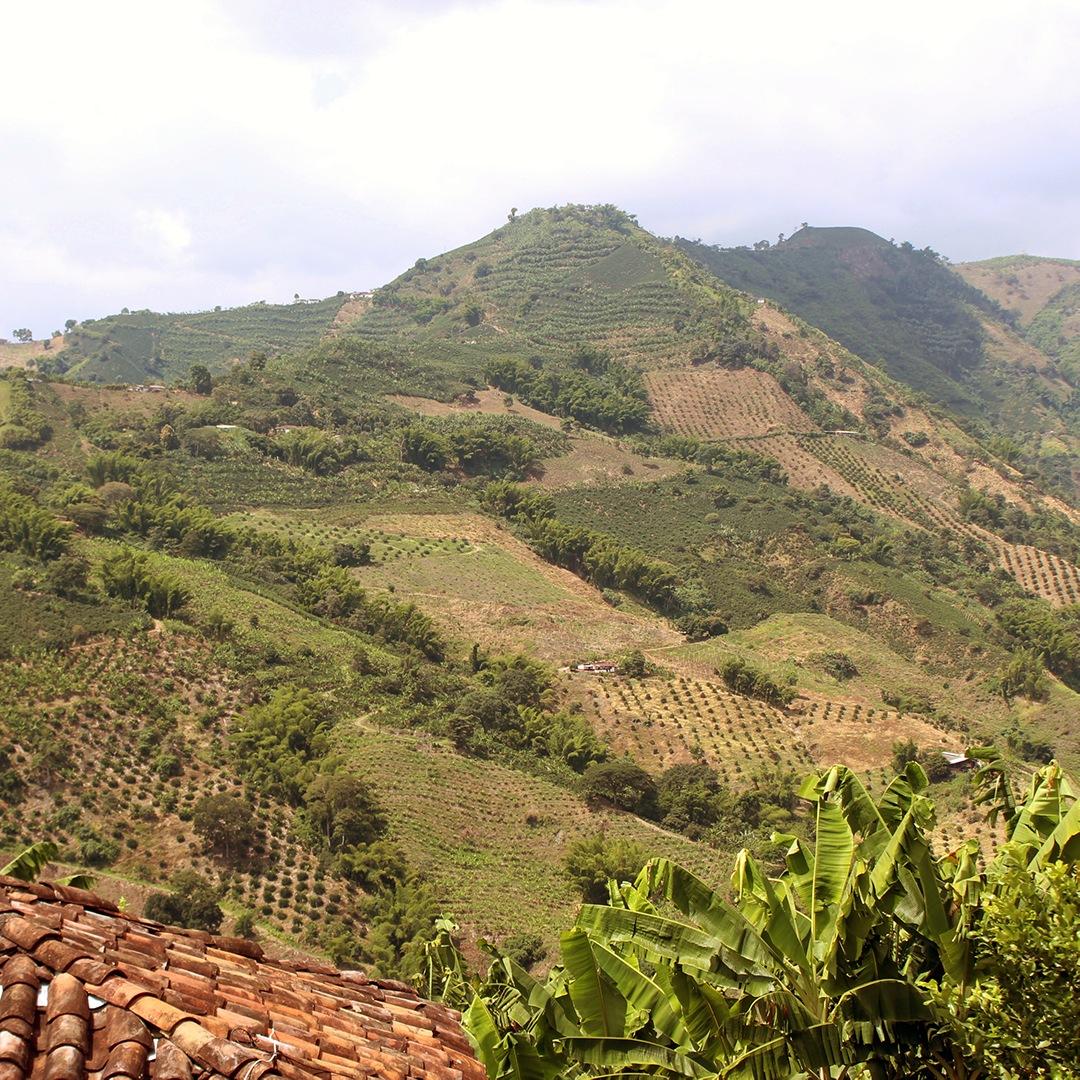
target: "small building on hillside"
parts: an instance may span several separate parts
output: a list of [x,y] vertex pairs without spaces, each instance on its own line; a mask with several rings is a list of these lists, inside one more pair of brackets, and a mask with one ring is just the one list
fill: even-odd
[[617,661],[605,660],[601,660],[577,665],[575,670],[584,673],[618,673],[620,669],[620,665]]

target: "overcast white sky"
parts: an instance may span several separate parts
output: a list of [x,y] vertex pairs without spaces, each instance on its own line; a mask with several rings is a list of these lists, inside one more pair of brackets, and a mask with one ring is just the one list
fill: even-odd
[[6,46],[0,69],[0,337],[22,326],[42,337],[65,322],[142,307],[179,311],[373,288],[415,262],[470,241],[502,223],[509,209],[567,203],[616,202],[653,232],[733,245],[792,232],[797,225],[858,225],[963,260],[1020,252],[1080,258],[1080,4],[1075,0],[909,0],[896,4],[826,0],[710,0],[158,0],[56,0],[2,7],[0,27]]

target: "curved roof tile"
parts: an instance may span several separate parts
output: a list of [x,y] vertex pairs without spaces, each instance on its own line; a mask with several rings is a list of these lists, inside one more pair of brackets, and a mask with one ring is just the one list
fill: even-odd
[[359,1080],[373,1076],[397,1080],[485,1080],[485,1071],[473,1054],[455,1011],[420,998],[405,984],[314,964],[299,964],[271,959],[253,942],[161,925],[132,917],[90,891],[43,883],[31,885],[0,875],[0,1080],[278,1080]]

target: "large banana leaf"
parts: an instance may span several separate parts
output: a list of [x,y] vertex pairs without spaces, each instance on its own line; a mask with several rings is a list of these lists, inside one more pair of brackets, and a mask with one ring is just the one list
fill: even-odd
[[[810,925],[805,916],[795,908],[792,896],[784,882],[773,882],[766,876],[751,855],[745,849],[738,854],[732,880],[738,891],[739,908],[760,932],[773,951],[808,976],[813,969],[807,945],[810,935]],[[798,841],[792,838],[792,844],[797,845]],[[774,834],[774,843],[779,838]],[[790,848],[788,854],[795,854]]]
[[59,852],[58,845],[49,841],[40,841],[27,848],[8,864],[0,870],[0,873],[30,883],[37,881],[41,871],[48,863],[55,859]]
[[717,1075],[717,1069],[710,1063],[669,1049],[647,1041],[630,1039],[602,1039],[582,1037],[564,1040],[565,1051],[571,1059],[595,1066],[606,1067],[621,1077],[628,1066],[652,1066],[651,1074],[672,1077],[687,1077],[693,1080],[703,1080]]
[[740,914],[732,908],[731,927],[738,931],[733,940],[749,942],[751,957],[744,956],[723,944],[718,938],[687,924],[645,913],[584,904],[578,913],[577,926],[604,941],[633,944],[651,958],[662,958],[696,970],[702,978],[718,986],[743,990],[755,994],[766,992],[774,984],[769,972],[757,963],[757,956],[770,957],[760,937]]
[[824,1070],[854,1062],[856,1058],[850,1047],[845,1047],[841,1032],[835,1024],[825,1023],[797,1032],[780,1035],[752,1048],[723,1068],[721,1075],[727,1080],[790,1080],[793,1076],[813,1070]]
[[720,897],[694,874],[665,858],[657,858],[649,861],[639,876],[639,887],[650,894],[658,892],[723,946],[726,956],[742,958],[737,970],[762,974],[776,968],[776,958],[756,928],[741,911]]
[[512,1032],[502,1035],[491,1012],[481,997],[477,995],[463,1014],[463,1025],[473,1044],[490,1080],[554,1080],[563,1073],[559,1061],[552,1057],[542,1057],[526,1036]]
[[710,1059],[723,1055],[730,1056],[732,1043],[725,1035],[725,1025],[732,1015],[732,1005],[719,991],[694,979],[680,968],[657,968],[657,980],[670,988],[672,994],[678,1001],[688,1035],[700,1052]]
[[584,930],[575,928],[560,935],[565,968],[570,978],[569,993],[579,1019],[581,1031],[586,1036],[621,1038],[626,1035],[628,1001],[608,977],[597,960],[596,952],[603,947],[592,941]]
[[[638,969],[599,942],[591,941],[584,931],[571,931],[563,936],[564,961],[567,971],[575,978],[570,987],[570,993],[578,1014],[583,1034],[611,1036],[621,1033],[611,1030],[604,1013],[609,1003],[603,991],[608,982],[621,995],[624,1021],[627,1007],[649,1017],[652,1026],[658,1034],[667,1038],[679,1049],[689,1049],[687,1031],[681,1018],[673,1008],[671,996],[659,985]],[[594,993],[593,986],[601,988]]]
[[1030,862],[1030,870],[1035,871],[1043,870],[1051,863],[1057,861],[1075,863],[1080,857],[1080,802],[1074,802],[1045,840]]

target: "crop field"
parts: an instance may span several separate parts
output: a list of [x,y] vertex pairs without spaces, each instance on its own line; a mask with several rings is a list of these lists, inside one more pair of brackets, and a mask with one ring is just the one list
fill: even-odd
[[803,447],[831,467],[859,492],[863,499],[875,508],[907,517],[927,504],[940,504],[949,490],[947,482],[930,468],[886,448],[847,436],[828,436],[802,440]]
[[815,430],[816,426],[783,391],[772,375],[749,368],[738,370],[693,370],[661,371],[646,373],[645,380],[658,423],[678,433],[721,440],[764,436],[775,431],[807,432]]
[[[524,647],[534,649],[539,658],[560,665],[578,657],[674,643],[681,637],[658,619],[642,613],[615,610],[604,603],[598,591],[569,572],[542,561],[518,539],[487,519],[466,515],[410,519],[406,516],[374,519],[397,544],[421,544],[411,558],[380,559],[378,563],[353,571],[362,584],[373,589],[393,589],[398,596],[412,598],[441,625],[449,638],[466,647],[475,640],[488,648],[515,650]],[[439,534],[453,528],[458,539],[438,539]],[[429,538],[422,541],[410,533],[422,531]]]
[[192,363],[199,362],[216,371],[255,348],[274,353],[304,345],[313,345],[329,330],[341,308],[344,297],[335,297],[317,302],[273,305],[260,302],[238,308],[187,314],[139,312],[86,321],[63,339],[68,352],[84,358],[70,370],[80,378],[100,382],[159,380],[164,381],[185,378]]
[[[205,643],[157,630],[123,638],[101,638],[63,653],[38,654],[31,659],[0,661],[0,696],[13,704],[0,712],[1,743],[31,781],[18,798],[0,806],[0,859],[31,843],[48,838],[61,847],[61,858],[81,866],[110,867],[101,891],[113,897],[125,896],[137,911],[150,893],[178,867],[192,868],[223,885],[223,908],[234,917],[246,906],[270,934],[296,936],[304,929],[336,915],[353,923],[360,894],[355,885],[326,876],[315,857],[291,838],[292,811],[244,788],[223,769],[228,723],[240,707],[237,688],[228,673],[216,668]],[[262,833],[242,859],[228,865],[207,851],[191,825],[192,809],[201,796],[230,791],[251,800]]]
[[678,764],[702,759],[716,770],[721,779],[735,787],[747,786],[754,771],[760,767],[809,771],[814,765],[790,720],[783,713],[760,702],[734,694],[718,681],[677,675],[670,680],[596,679],[594,687],[586,691],[586,711],[599,733],[617,753],[628,753],[653,772]]
[[996,539],[1002,566],[1028,591],[1060,606],[1080,602],[1080,570],[1070,562],[1051,553],[1044,552],[1029,545],[1011,545]]
[[790,486],[808,491],[825,484],[836,495],[858,498],[858,490],[833,468],[803,447],[833,436],[826,436],[821,440],[811,440],[806,437],[784,431],[761,438],[739,440],[738,446],[775,459],[779,462],[787,476]]
[[610,837],[633,839],[651,852],[680,860],[715,885],[730,872],[730,857],[622,813],[589,810],[575,794],[542,779],[515,772],[494,763],[462,757],[432,741],[409,735],[369,732],[358,724],[348,731],[343,724],[336,733],[339,743],[378,792],[389,813],[392,837],[403,846],[411,861],[431,876],[449,914],[472,934],[500,937],[513,931],[532,930],[551,940],[572,921],[580,901],[561,874],[561,863],[571,842],[602,830]]

